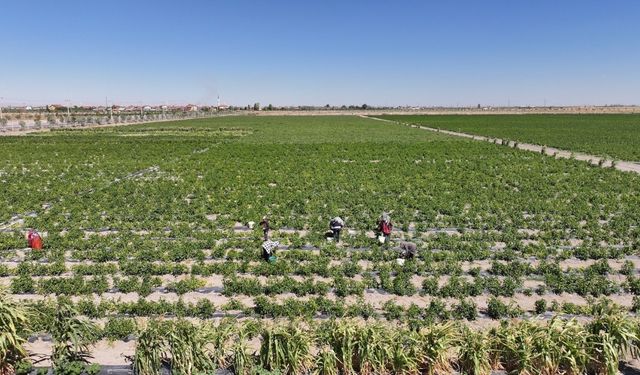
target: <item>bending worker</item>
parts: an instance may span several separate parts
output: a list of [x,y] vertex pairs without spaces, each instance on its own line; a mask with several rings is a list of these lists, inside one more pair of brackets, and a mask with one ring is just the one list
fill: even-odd
[[26,236],[28,245],[28,247],[34,250],[42,250],[43,246],[43,243],[42,238],[38,232],[34,229],[30,229],[27,234]]
[[343,220],[338,216],[337,216],[331,220],[329,224],[329,226],[333,234],[333,238],[337,244],[340,240],[340,233],[345,224]]
[[417,254],[417,246],[416,244],[412,242],[402,241],[399,246],[400,257],[406,259],[414,259]]
[[277,248],[279,246],[279,242],[277,241],[273,241],[267,240],[263,242],[262,247],[262,256],[265,261],[270,261],[272,256],[274,256]]

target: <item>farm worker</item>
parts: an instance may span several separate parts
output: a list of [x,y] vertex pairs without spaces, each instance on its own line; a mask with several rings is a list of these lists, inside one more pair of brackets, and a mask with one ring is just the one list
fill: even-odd
[[412,242],[402,241],[399,246],[400,254],[401,258],[408,259],[413,259],[417,254],[417,246],[416,244]]
[[337,244],[340,240],[340,233],[345,224],[343,220],[338,216],[337,216],[331,220],[329,224],[329,226],[333,234],[333,238]]
[[383,212],[378,221],[378,237],[380,242],[388,245],[391,232],[393,228],[389,213]]
[[265,240],[262,245],[262,256],[265,261],[270,261],[272,256],[274,256],[277,248],[279,246],[279,242],[275,241]]
[[31,228],[28,232],[27,237],[28,247],[35,250],[42,250],[43,246],[43,242],[41,237],[37,231]]
[[264,236],[264,241],[267,241],[268,239],[268,234],[270,229],[269,222],[267,216],[264,216],[259,224],[260,225],[261,225],[263,230]]

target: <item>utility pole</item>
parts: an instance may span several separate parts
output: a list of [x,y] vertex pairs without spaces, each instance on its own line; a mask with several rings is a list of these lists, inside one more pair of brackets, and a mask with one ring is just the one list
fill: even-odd
[[3,97],[0,97],[0,121],[3,117],[2,108],[2,103],[4,99]]
[[[110,122],[113,122],[113,111],[112,113],[113,108],[111,107],[109,107],[109,110]],[[108,107],[107,97],[105,97],[105,106]]]

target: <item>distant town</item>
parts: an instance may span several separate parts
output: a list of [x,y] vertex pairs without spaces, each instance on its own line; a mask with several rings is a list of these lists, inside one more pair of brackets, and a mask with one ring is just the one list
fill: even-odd
[[35,112],[40,113],[44,112],[51,113],[82,113],[111,114],[127,113],[162,112],[200,112],[241,111],[314,111],[393,110],[412,111],[447,110],[480,110],[484,111],[507,110],[567,110],[628,109],[639,109],[640,106],[616,104],[595,106],[591,105],[577,106],[485,106],[480,104],[469,106],[374,106],[366,104],[356,105],[331,105],[327,104],[323,106],[304,105],[300,106],[275,106],[271,104],[264,106],[258,103],[242,106],[222,104],[214,105],[197,105],[193,104],[175,105],[120,105],[116,104],[105,106],[99,106],[51,104],[38,106],[22,105],[4,105],[0,104],[0,108],[5,114],[12,113],[26,113]]

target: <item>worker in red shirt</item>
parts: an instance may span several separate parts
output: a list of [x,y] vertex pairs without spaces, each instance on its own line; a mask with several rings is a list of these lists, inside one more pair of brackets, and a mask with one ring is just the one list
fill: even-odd
[[383,212],[378,221],[378,226],[377,228],[379,241],[387,246],[388,246],[389,242],[389,238],[393,228],[389,213]]
[[43,243],[42,238],[39,233],[35,230],[34,229],[30,229],[27,234],[27,237],[28,247],[34,250],[42,250],[43,246]]

